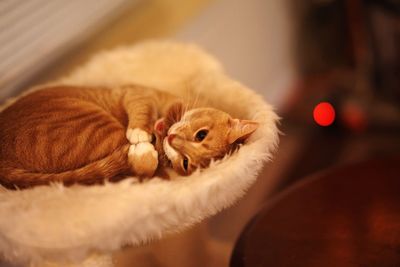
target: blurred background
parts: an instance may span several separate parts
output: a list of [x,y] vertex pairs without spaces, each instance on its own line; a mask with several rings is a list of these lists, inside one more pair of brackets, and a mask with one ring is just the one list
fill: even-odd
[[[211,53],[222,62],[228,74],[259,93],[274,106],[281,117],[281,144],[273,162],[266,166],[257,182],[243,199],[234,206],[184,232],[138,248],[127,248],[115,254],[116,266],[155,267],[206,266],[215,267],[228,266],[233,247],[244,226],[257,211],[274,196],[292,184],[316,172],[371,158],[383,158],[400,153],[400,1],[396,0],[181,0],[89,0],[77,1],[57,0],[53,1],[39,0],[0,0],[0,102],[34,85],[56,79],[67,74],[101,50],[132,44],[148,39],[167,38],[196,43]],[[333,109],[315,108],[321,102],[328,102]]]

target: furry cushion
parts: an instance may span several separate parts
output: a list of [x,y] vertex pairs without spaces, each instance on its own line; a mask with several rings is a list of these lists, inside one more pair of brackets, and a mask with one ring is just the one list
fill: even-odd
[[[45,261],[57,262],[84,261],[89,255],[107,253],[118,249],[124,245],[139,245],[173,232],[177,232],[231,205],[241,197],[255,180],[262,167],[263,162],[271,158],[271,152],[276,148],[278,140],[277,117],[270,106],[258,95],[239,83],[227,77],[219,63],[196,46],[165,41],[160,41],[119,48],[114,50],[100,53],[86,64],[58,82],[79,85],[109,85],[137,83],[169,91],[176,94],[191,95],[208,101],[209,105],[222,109],[237,117],[251,119],[261,122],[259,129],[253,134],[248,143],[240,148],[239,152],[187,177],[176,177],[171,182],[156,178],[140,183],[133,177],[117,183],[110,183],[103,185],[66,187],[56,184],[19,191],[10,191],[0,187],[0,252],[12,262],[41,264]],[[102,266],[97,263],[90,266]]]

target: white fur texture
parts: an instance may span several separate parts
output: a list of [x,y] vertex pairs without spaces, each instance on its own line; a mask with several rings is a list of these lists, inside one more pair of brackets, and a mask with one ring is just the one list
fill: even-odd
[[150,134],[143,130],[139,128],[134,128],[136,129],[128,129],[126,133],[126,136],[130,143],[133,144],[137,144],[141,142],[151,142],[152,140],[152,138]]
[[179,177],[171,181],[156,178],[140,183],[134,178],[104,185],[67,187],[57,184],[19,191],[10,191],[0,187],[0,252],[11,261],[25,263],[40,263],[46,260],[58,262],[82,261],[92,253],[108,253],[128,244],[137,245],[160,238],[169,233],[178,232],[231,205],[241,197],[255,180],[265,161],[271,159],[271,152],[276,148],[278,140],[277,117],[270,106],[258,95],[241,84],[227,77],[217,61],[194,45],[160,41],[125,47],[101,53],[67,77],[57,82],[81,85],[102,85],[113,86],[122,84],[137,83],[169,91],[176,94],[187,94],[188,89],[193,96],[209,100],[209,104],[226,111],[237,117],[260,121],[260,127],[252,136],[248,144],[242,146],[239,152],[221,161],[215,162],[208,168],[194,173],[188,177]]
[[141,156],[145,154],[150,153],[153,157],[157,159],[158,153],[152,144],[148,142],[142,142],[135,145],[130,145],[128,153],[128,156],[132,155]]

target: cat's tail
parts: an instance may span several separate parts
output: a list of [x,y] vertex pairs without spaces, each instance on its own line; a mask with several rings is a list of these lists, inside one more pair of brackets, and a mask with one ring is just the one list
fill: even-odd
[[127,144],[115,150],[114,152],[103,158],[86,165],[80,168],[57,173],[40,173],[14,167],[6,166],[5,162],[0,162],[0,184],[9,189],[19,189],[48,184],[54,182],[60,182],[66,185],[69,185],[77,183],[84,184],[91,184],[100,183],[106,180],[109,180],[121,178],[129,172],[129,166],[127,163],[127,159],[129,144]]

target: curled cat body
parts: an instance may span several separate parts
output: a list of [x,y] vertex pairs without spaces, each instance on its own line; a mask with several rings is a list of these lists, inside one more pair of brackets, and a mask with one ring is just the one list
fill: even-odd
[[198,168],[206,168],[212,159],[218,159],[223,157],[237,146],[238,142],[242,142],[257,129],[258,125],[255,121],[235,119],[223,111],[208,107],[188,108],[181,98],[159,90],[133,85],[109,88],[59,85],[42,88],[25,95],[0,112],[0,184],[11,189],[19,189],[56,182],[61,182],[68,186],[75,183],[87,184],[100,183],[106,180],[115,181],[132,175],[140,177],[152,177],[159,174],[163,168],[171,167],[181,175],[188,175]]

